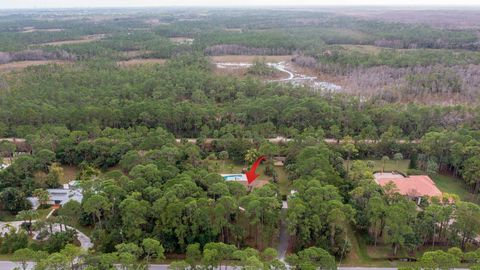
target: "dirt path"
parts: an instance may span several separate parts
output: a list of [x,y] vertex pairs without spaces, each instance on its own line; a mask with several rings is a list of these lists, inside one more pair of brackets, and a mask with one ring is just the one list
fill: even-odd
[[286,260],[285,259],[286,254],[288,250],[289,244],[289,237],[287,229],[287,225],[286,218],[287,210],[286,208],[282,208],[281,216],[281,220],[279,237],[278,254],[278,258],[282,261]]

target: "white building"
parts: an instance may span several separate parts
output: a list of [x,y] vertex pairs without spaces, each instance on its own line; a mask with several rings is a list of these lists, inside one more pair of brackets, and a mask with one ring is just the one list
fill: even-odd
[[[83,199],[83,191],[79,184],[79,182],[75,180],[63,185],[63,188],[53,189],[47,189],[50,195],[50,199],[46,204],[57,205],[63,205],[69,201],[74,200],[81,203]],[[37,197],[33,197],[26,198],[31,202],[34,209],[35,209],[40,205]]]

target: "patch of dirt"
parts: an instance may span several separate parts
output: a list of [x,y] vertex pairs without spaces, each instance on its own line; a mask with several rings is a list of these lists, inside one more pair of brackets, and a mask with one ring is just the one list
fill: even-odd
[[62,165],[63,171],[64,173],[62,181],[62,184],[64,184],[68,183],[73,180],[77,179],[77,174],[79,171],[78,167],[74,166]]
[[100,40],[104,38],[106,36],[103,34],[99,34],[97,35],[93,35],[83,36],[79,39],[75,40],[68,40],[51,42],[39,44],[39,45],[48,46],[59,46],[64,45],[75,44],[86,43]]
[[62,64],[71,63],[67,61],[57,60],[38,60],[36,61],[24,61],[12,62],[0,65],[0,73],[1,73],[20,70],[24,69],[30,66],[34,66],[45,65],[54,63],[57,64]]
[[129,67],[141,65],[150,64],[150,65],[157,64],[163,65],[168,60],[164,59],[152,58],[150,59],[134,59],[123,61],[118,61],[117,64],[118,66],[123,67]]

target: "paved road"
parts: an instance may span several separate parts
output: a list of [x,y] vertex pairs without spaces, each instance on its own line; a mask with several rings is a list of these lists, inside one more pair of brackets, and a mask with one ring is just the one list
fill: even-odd
[[285,258],[286,254],[288,250],[289,242],[289,236],[287,231],[286,214],[286,208],[282,208],[282,214],[281,212],[282,217],[281,220],[279,237],[278,256],[282,262]]

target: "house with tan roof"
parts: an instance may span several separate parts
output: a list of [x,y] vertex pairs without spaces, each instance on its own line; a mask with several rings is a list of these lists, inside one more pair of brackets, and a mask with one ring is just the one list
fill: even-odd
[[393,173],[375,173],[374,176],[376,183],[383,187],[390,183],[392,183],[396,186],[398,193],[402,195],[407,196],[417,201],[418,205],[423,197],[429,197],[442,196],[442,192],[439,190],[434,182],[429,176],[425,175],[418,175],[404,176],[404,175],[392,172]]

